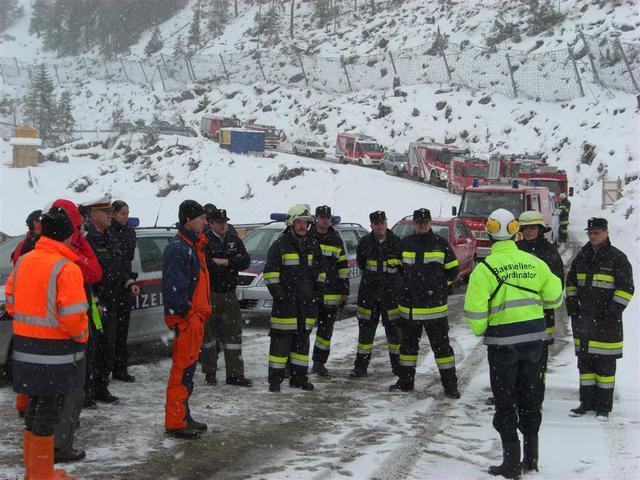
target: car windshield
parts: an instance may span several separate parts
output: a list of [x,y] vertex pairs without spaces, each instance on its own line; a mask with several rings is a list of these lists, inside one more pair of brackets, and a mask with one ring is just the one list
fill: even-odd
[[11,255],[15,249],[17,245],[24,237],[22,234],[21,236],[13,237],[7,239],[2,243],[0,245],[0,285],[5,285],[9,275],[13,269],[13,265],[11,261]]
[[374,143],[360,143],[359,141],[357,150],[358,149],[369,152],[381,152],[382,150],[380,146],[378,144]]
[[[392,229],[393,233],[402,238],[414,233],[413,223],[400,223],[395,225]],[[437,235],[443,238],[448,242],[450,241],[450,233],[448,225],[432,224],[432,231]]]
[[515,192],[503,191],[469,191],[465,192],[462,200],[459,216],[464,217],[469,217],[486,218],[495,210],[499,208],[503,208],[510,211],[516,218],[524,211],[524,198],[521,192],[513,193]]
[[282,231],[282,230],[274,228],[259,228],[254,230],[253,230],[246,235],[243,240],[245,247],[247,251],[253,260],[265,260],[271,245],[278,237]]
[[563,182],[555,180],[536,179],[535,181],[541,186],[546,187],[552,192],[556,194],[563,193]]
[[312,141],[308,141],[307,144],[309,146],[316,147],[320,147],[320,144],[318,142]]
[[404,154],[396,154],[395,157],[395,163],[407,163],[407,156]]
[[467,177],[486,178],[488,171],[488,167],[484,166],[468,166],[463,168],[463,177]]

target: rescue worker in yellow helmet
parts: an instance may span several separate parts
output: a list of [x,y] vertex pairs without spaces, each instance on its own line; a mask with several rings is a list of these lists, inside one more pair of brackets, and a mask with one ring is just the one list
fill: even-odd
[[[464,305],[464,316],[475,334],[484,337],[484,342],[488,347],[488,357],[492,392],[495,399],[494,427],[500,435],[502,443],[503,461],[501,465],[488,468],[491,475],[501,475],[507,478],[518,478],[524,465],[525,470],[537,470],[538,452],[538,434],[541,421],[541,398],[538,392],[540,385],[540,362],[543,352],[543,342],[546,337],[544,309],[557,308],[562,304],[562,288],[560,280],[543,261],[532,255],[518,249],[513,239],[518,231],[518,223],[512,213],[504,209],[498,209],[489,216],[485,228],[493,242],[491,254],[478,265],[471,274]],[[518,428],[524,433],[524,458],[521,466],[520,443],[517,432]]]

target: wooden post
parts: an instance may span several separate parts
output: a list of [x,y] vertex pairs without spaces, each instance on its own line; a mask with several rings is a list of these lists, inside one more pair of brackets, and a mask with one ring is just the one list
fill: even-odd
[[170,78],[173,78],[173,76],[169,70],[167,66],[166,62],[163,55],[161,53],[160,56],[163,63],[165,70],[167,74]]
[[15,58],[14,56],[14,62],[15,60],[16,67],[18,74],[18,76],[21,76],[20,68],[19,63],[16,56]]
[[184,60],[186,65],[190,80],[193,81],[195,81],[194,80],[190,66],[187,56],[184,56]]
[[142,62],[139,62],[140,67],[142,71],[146,83],[149,84],[149,81],[147,77],[146,73],[144,69],[143,64]]
[[84,57],[80,57],[82,58],[82,62],[84,66],[88,77],[90,76],[90,73]]
[[344,61],[344,56],[341,55],[340,57],[340,61],[344,71],[348,86],[350,92],[354,91],[353,90],[352,87],[348,73],[345,62]]
[[227,79],[227,81],[230,81],[229,74],[226,67],[222,54],[219,54],[220,59]]
[[167,91],[163,76],[162,75],[161,70],[159,64],[157,67],[158,73],[160,77],[162,85],[163,85],[163,89],[165,92]]
[[54,62],[53,65],[56,78],[60,87],[62,87],[62,85],[59,76],[57,66]]
[[3,84],[7,84],[5,75],[4,70],[4,68],[2,62],[0,62],[0,75],[2,78]]
[[111,79],[110,78],[110,71],[109,73],[108,67],[106,61],[103,56],[102,61],[103,59],[103,64],[105,68],[107,75],[107,80]]
[[187,57],[188,65],[191,70],[191,74],[193,78],[194,82],[195,81],[197,80],[194,69],[193,68],[191,61],[191,57]]
[[577,67],[577,66],[573,52],[571,46],[568,46],[568,50],[574,69],[574,71],[581,96],[584,97],[584,91]]
[[394,78],[398,80],[394,80],[394,86],[397,82],[398,87],[400,84],[400,78],[399,78],[394,59],[392,55],[391,51],[388,51],[388,55],[390,59],[394,73]]
[[438,38],[440,42],[440,52],[445,65],[449,81],[451,81],[451,71],[445,54],[444,47],[444,41],[442,36],[438,31]]
[[517,91],[517,87],[514,79],[512,66],[510,60],[508,53],[505,54],[508,70],[511,82],[514,95],[514,99],[518,97]]
[[600,81],[598,73],[595,64],[593,55],[586,40],[582,31],[580,31],[579,34],[587,51],[588,57],[590,64],[593,76],[593,80],[595,84],[600,84]]
[[123,61],[121,57],[120,60],[120,61],[123,71],[128,82],[131,82],[130,77],[129,79],[128,73],[125,66]]
[[299,53],[297,52],[296,52],[300,65],[305,81],[305,85],[308,86],[308,79],[306,75],[306,71],[305,71],[302,59]]
[[629,64],[628,60],[619,40],[620,39],[615,39],[614,43],[617,47],[625,64],[627,70],[631,79],[631,80],[636,92],[640,92],[640,90],[637,83]]

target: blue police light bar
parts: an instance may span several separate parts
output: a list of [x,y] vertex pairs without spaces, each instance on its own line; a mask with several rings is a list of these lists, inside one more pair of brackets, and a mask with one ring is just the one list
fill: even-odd
[[541,185],[539,180],[533,180],[533,186],[538,187],[542,186]]
[[140,225],[140,221],[138,217],[129,217],[127,224],[129,228],[136,228]]
[[341,221],[341,216],[337,216],[333,215],[331,221],[333,225],[335,225],[339,224]]
[[285,213],[271,213],[270,218],[271,220],[279,222],[286,222],[287,216],[287,214]]
[[512,183],[512,188],[518,188],[519,184],[518,186],[518,180],[513,180]]
[[479,179],[477,178],[473,178],[472,181],[472,186],[474,187],[478,187],[479,185]]

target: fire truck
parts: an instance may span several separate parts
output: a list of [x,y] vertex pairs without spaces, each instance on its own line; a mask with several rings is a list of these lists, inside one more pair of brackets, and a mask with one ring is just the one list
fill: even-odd
[[200,129],[203,136],[212,139],[216,139],[218,131],[222,128],[237,128],[241,126],[240,120],[234,117],[228,117],[209,115],[203,115],[200,124]]
[[349,163],[364,166],[380,168],[382,164],[383,150],[376,140],[372,137],[361,134],[355,134],[343,133],[337,135],[335,151],[335,155],[341,164]]
[[546,187],[555,194],[557,202],[560,202],[560,194],[569,195],[568,179],[566,171],[557,169],[557,167],[549,165],[538,156],[515,156],[495,155],[490,158],[489,178],[493,179],[500,178],[512,178],[517,179],[521,182]]
[[407,169],[408,175],[420,181],[428,181],[430,184],[438,186],[447,186],[451,160],[469,154],[469,150],[460,148],[452,144],[446,144],[419,142],[411,142],[409,148]]
[[449,170],[446,181],[449,192],[456,193],[462,193],[466,187],[471,185],[475,178],[477,183],[481,185],[485,183],[488,173],[489,163],[485,160],[477,158],[463,156],[457,157],[452,158],[449,164]]
[[[544,235],[553,245],[558,243],[560,222],[559,218],[560,212],[556,206],[555,194],[546,187],[529,185],[520,183],[516,178],[509,182],[503,183],[488,183],[484,185],[473,185],[465,188],[457,215],[468,225],[478,242],[476,250],[476,258],[483,258],[489,255],[491,251],[491,244],[485,228],[485,224],[488,217],[493,211],[499,208],[504,208],[513,213],[517,219],[522,212],[529,210],[536,210],[541,212],[547,225],[551,227],[551,231]],[[453,214],[456,215],[455,206]]]
[[264,125],[255,123],[255,119],[251,119],[244,124],[244,128],[247,129],[257,131],[261,131],[265,132],[265,147],[274,149],[279,147],[282,142],[286,141],[286,135],[282,130],[270,125]]

